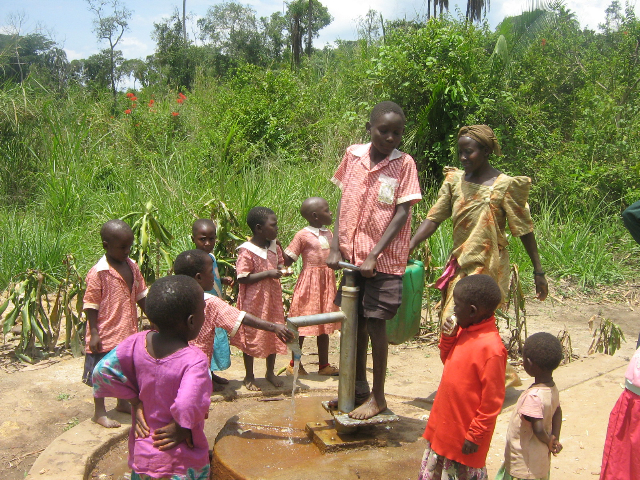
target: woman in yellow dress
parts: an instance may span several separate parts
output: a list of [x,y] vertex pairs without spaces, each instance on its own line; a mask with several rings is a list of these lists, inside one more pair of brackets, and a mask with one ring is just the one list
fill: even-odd
[[489,160],[491,154],[502,155],[500,146],[491,128],[485,125],[462,126],[458,134],[458,155],[464,170],[445,166],[445,177],[435,204],[431,209],[411,240],[411,250],[432,235],[443,221],[451,217],[453,224],[453,249],[443,274],[435,285],[444,292],[440,317],[442,323],[453,314],[453,289],[459,279],[472,274],[487,274],[494,278],[501,288],[504,302],[508,293],[510,267],[507,247],[508,243],[505,231],[507,221],[512,235],[520,238],[533,264],[536,296],[540,300],[544,300],[548,293],[548,286],[540,261],[528,203],[531,179],[523,176],[511,177],[492,167]]

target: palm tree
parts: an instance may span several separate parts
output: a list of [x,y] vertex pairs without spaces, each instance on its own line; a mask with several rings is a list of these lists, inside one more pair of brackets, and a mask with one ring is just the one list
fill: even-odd
[[488,8],[490,8],[490,0],[472,0],[467,0],[466,19],[472,22],[475,21],[480,21],[484,12],[485,16]]
[[[437,17],[437,7],[440,6],[440,14],[441,16],[444,10],[449,10],[449,0],[433,0],[433,18]],[[427,18],[431,18],[431,0],[427,0]]]

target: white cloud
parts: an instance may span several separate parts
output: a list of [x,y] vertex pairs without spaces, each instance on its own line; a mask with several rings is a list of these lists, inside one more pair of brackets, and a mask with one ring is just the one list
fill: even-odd
[[75,50],[68,48],[63,48],[66,53],[68,61],[77,60],[81,59],[86,58],[94,53],[97,53],[97,51],[87,53],[86,51],[84,52]]
[[147,55],[151,55],[155,49],[155,44],[150,40],[144,41],[134,36],[123,36],[116,48],[122,51],[125,58],[140,58],[144,59]]

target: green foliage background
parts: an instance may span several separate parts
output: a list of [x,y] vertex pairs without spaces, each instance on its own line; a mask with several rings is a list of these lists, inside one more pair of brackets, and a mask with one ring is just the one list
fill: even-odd
[[[108,91],[71,80],[63,86],[35,69],[23,83],[7,80],[0,90],[0,286],[6,286],[17,273],[33,267],[60,274],[65,253],[74,253],[84,273],[103,254],[98,234],[102,222],[143,208],[150,199],[173,236],[172,255],[190,247],[190,225],[195,218],[210,214],[204,204],[213,199],[224,202],[238,217],[246,235],[244,215],[254,205],[267,205],[278,213],[281,239],[285,244],[304,223],[297,211],[302,200],[311,195],[325,196],[335,208],[339,193],[328,181],[348,144],[367,141],[364,126],[371,107],[380,100],[392,99],[404,107],[408,120],[403,148],[417,159],[425,196],[413,215],[418,223],[434,199],[444,165],[456,165],[455,142],[457,129],[464,124],[486,123],[494,127],[506,155],[495,160],[497,167],[512,175],[529,175],[535,183],[530,200],[543,263],[550,275],[571,279],[585,289],[634,277],[638,248],[620,224],[619,215],[623,208],[639,198],[640,101],[638,97],[640,24],[631,11],[621,12],[598,32],[580,29],[571,13],[560,5],[507,20],[495,31],[446,15],[423,22],[386,22],[381,38],[339,43],[338,48],[315,51],[293,70],[287,58],[256,64],[204,55],[202,48],[182,45],[178,58],[191,54],[190,61],[171,66],[171,56],[147,64],[155,76],[131,98],[120,92],[115,115]],[[444,265],[450,246],[450,225],[444,224],[430,241],[436,265]],[[520,264],[524,279],[531,281],[527,256],[519,242],[512,242],[513,260]],[[189,89],[169,80],[189,77]]]

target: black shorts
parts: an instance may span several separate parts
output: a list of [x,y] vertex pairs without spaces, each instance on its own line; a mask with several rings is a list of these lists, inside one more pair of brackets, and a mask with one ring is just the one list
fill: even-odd
[[95,367],[103,357],[107,355],[108,351],[103,353],[85,353],[84,372],[83,370],[82,382],[91,387],[93,386],[92,379],[92,374]]
[[[356,284],[359,288],[358,315],[367,318],[372,318],[384,320],[390,320],[395,316],[402,302],[402,276],[377,272],[375,276],[368,278],[363,277],[359,272],[356,272]],[[342,287],[345,281],[344,276],[334,302],[337,306],[341,306]]]

